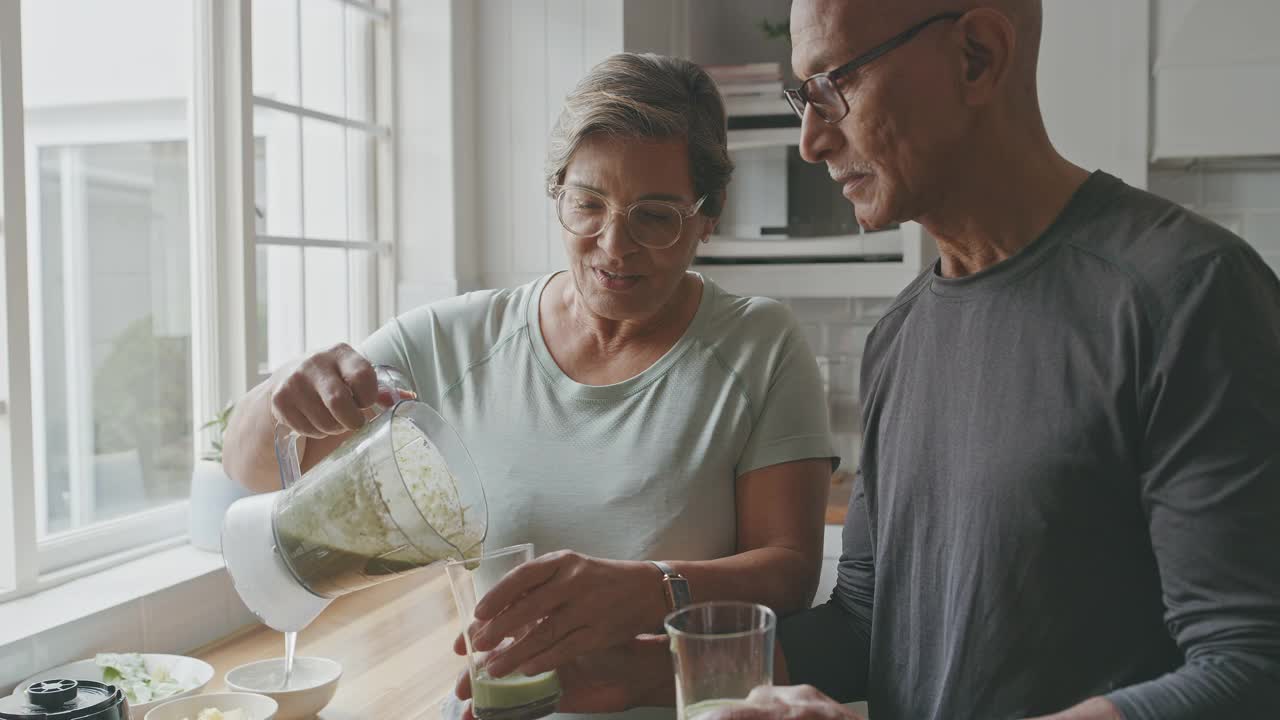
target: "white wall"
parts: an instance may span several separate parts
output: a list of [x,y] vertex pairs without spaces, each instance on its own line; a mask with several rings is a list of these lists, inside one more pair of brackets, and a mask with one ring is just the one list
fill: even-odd
[[476,205],[482,286],[512,286],[564,265],[561,231],[545,191],[544,165],[548,136],[567,93],[588,69],[606,57],[623,49],[623,0],[477,0],[477,23],[473,46],[476,83]]
[[1044,4],[1044,30],[1038,79],[1041,102],[1050,138],[1065,157],[1089,170],[1104,169],[1139,189],[1147,186],[1150,78],[1148,40],[1150,33],[1150,0],[1046,0]]
[[397,67],[396,158],[398,175],[397,228],[399,240],[397,276],[399,312],[452,295],[475,284],[478,275],[474,215],[471,204],[473,190],[475,90],[472,86],[476,49],[471,41],[474,33],[476,8],[470,0],[404,0],[396,5],[397,23],[395,47]]

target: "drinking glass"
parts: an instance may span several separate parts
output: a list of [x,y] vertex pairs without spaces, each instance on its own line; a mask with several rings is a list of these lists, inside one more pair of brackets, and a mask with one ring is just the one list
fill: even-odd
[[[478,720],[531,720],[554,713],[560,698],[559,680],[554,670],[528,677],[517,672],[501,678],[491,677],[485,668],[488,653],[475,650],[468,630],[474,621],[474,609],[490,589],[512,570],[533,558],[533,545],[523,544],[483,553],[476,558],[450,561],[446,567],[465,642],[472,689],[473,713]],[[502,648],[514,642],[514,638],[507,638],[497,647]]]
[[668,615],[665,621],[675,668],[677,713],[680,720],[690,720],[715,708],[743,701],[754,688],[772,685],[776,616],[769,608],[756,604],[733,602],[709,602],[692,605]]

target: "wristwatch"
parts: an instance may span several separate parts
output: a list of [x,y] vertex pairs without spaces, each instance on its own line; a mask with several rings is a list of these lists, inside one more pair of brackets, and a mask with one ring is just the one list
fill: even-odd
[[687,580],[667,564],[657,561],[649,561],[664,574],[663,582],[669,610],[673,611],[678,610],[692,603],[692,598]]

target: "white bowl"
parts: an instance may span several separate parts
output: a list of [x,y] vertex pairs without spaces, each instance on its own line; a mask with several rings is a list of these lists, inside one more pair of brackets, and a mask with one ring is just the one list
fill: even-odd
[[201,710],[214,708],[224,712],[234,710],[243,710],[250,720],[277,720],[278,703],[268,697],[253,693],[226,692],[191,696],[176,700],[163,702],[145,714],[144,720],[195,720]]
[[341,665],[332,659],[316,657],[296,657],[293,676],[288,690],[279,689],[284,673],[284,658],[276,658],[245,664],[232,669],[225,676],[226,686],[231,690],[261,694],[270,697],[280,705],[276,720],[300,720],[313,717],[331,701],[335,694],[342,674]]
[[[148,703],[130,703],[130,720],[143,720],[149,710],[163,703],[195,694],[205,687],[213,678],[214,670],[209,664],[194,658],[178,655],[156,654],[142,654],[149,672],[162,668],[188,688],[182,692]],[[103,668],[97,666],[94,659],[86,659],[52,668],[32,676],[18,685],[13,694],[21,695],[29,685],[42,680],[55,679],[86,680],[103,682]]]

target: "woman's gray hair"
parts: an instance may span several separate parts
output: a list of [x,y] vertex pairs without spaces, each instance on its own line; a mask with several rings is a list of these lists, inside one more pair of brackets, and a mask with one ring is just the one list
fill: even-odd
[[548,187],[561,184],[570,159],[587,137],[602,134],[625,138],[662,139],[681,138],[687,141],[691,175],[696,196],[707,196],[700,213],[717,218],[723,210],[723,196],[733,170],[727,147],[726,113],[720,94],[713,81],[702,68],[686,60],[653,54],[622,53],[611,56],[590,70],[567,97],[563,109],[551,135],[546,170]]

